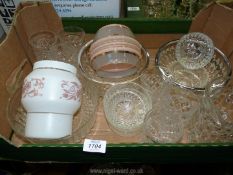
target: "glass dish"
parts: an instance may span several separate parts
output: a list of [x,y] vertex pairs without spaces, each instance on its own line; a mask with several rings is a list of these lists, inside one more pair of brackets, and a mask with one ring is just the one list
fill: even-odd
[[162,76],[165,81],[168,81],[182,88],[190,89],[195,91],[204,92],[205,88],[209,82],[213,81],[214,79],[218,77],[222,77],[231,76],[232,71],[230,62],[227,58],[219,49],[215,48],[213,57],[210,62],[209,64],[202,68],[194,70],[187,69],[180,65],[180,64],[176,59],[175,53],[176,47],[178,40],[174,41],[171,41],[161,46],[156,55],[156,65],[160,71],[160,72]]
[[152,102],[150,97],[146,89],[135,83],[128,83],[124,84],[121,84],[113,86],[106,91],[103,101],[105,114],[107,121],[111,129],[120,135],[127,136],[134,135],[142,131],[143,124],[146,113],[151,109]]
[[82,103],[80,108],[74,116],[73,120],[72,135],[70,136],[59,139],[34,139],[26,138],[25,135],[26,116],[26,112],[22,106],[20,101],[21,97],[21,89],[19,89],[9,98],[7,106],[7,116],[9,123],[15,134],[27,140],[28,142],[33,143],[79,143],[81,140],[83,138],[89,133],[95,122],[95,114],[98,104],[98,100],[99,96],[98,91],[99,93],[98,88],[95,88],[95,93],[90,93],[86,84],[85,85],[85,81],[81,80],[83,84]]

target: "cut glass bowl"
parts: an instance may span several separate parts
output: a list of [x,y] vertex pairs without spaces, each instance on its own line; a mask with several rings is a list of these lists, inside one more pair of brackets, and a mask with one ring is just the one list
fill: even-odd
[[192,32],[194,33],[189,33],[183,36],[178,42],[176,46],[175,56],[179,63],[184,67],[188,69],[192,69],[192,70],[201,68],[205,66],[210,62],[213,57],[214,53],[214,48],[213,41],[206,35],[202,33],[198,32]]
[[150,110],[152,106],[152,102],[150,97],[146,89],[139,85],[135,83],[127,83],[125,84],[121,84],[113,86],[109,89],[107,91],[103,99],[105,115],[108,123],[111,129],[120,135],[127,136],[133,135],[137,134],[142,131],[143,124],[146,113]]
[[204,92],[205,89],[208,83],[214,80],[215,78],[220,77],[224,77],[231,76],[232,71],[231,66],[231,65],[228,59],[219,49],[215,47],[214,49],[214,53],[213,57],[209,63],[205,66],[199,69],[191,70],[193,69],[188,69],[182,66],[177,60],[175,55],[176,47],[178,40],[174,41],[171,41],[167,43],[160,47],[156,55],[155,62],[156,66],[160,71],[164,80],[172,83],[181,87],[182,88],[190,89],[191,90]]

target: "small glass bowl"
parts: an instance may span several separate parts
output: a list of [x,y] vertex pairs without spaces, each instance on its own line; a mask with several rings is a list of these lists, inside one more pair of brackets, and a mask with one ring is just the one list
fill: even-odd
[[155,110],[150,110],[152,111],[148,112],[145,118],[144,125],[144,132],[146,136],[154,142],[157,143],[175,143],[180,142],[183,136],[183,124],[180,118],[177,117],[177,115],[172,115],[169,113],[163,112],[162,114],[159,112]]
[[152,109],[152,102],[150,97],[146,89],[139,85],[135,83],[128,83],[124,84],[121,84],[113,86],[106,91],[103,101],[105,114],[107,121],[111,129],[120,135],[125,136],[129,136],[137,134],[142,131],[143,127],[143,123],[147,112]]
[[180,64],[184,67],[188,69],[197,69],[201,68],[205,66],[210,62],[213,57],[214,53],[214,45],[212,40],[206,35],[202,33],[198,32],[193,32],[185,35],[179,40],[176,46],[176,50],[175,52],[176,58]]
[[[123,52],[118,52],[114,54],[112,53],[113,54],[106,53],[106,56],[111,58],[113,59],[108,60],[105,58],[98,57],[100,58],[95,62],[91,62],[89,53],[89,49],[91,45],[94,41],[92,40],[88,42],[80,49],[80,51],[78,55],[78,63],[80,70],[81,73],[87,78],[97,83],[111,85],[128,82],[130,82],[136,79],[138,79],[148,66],[149,62],[149,54],[146,50],[145,48],[141,47],[141,49],[142,57],[135,60],[133,59],[137,56],[131,54],[131,57],[129,57],[129,53]],[[116,56],[122,55],[123,54],[124,55],[124,59],[119,60]],[[95,70],[98,68],[102,66],[103,69]],[[108,66],[112,66],[110,68],[110,70]],[[121,62],[123,64],[120,64],[120,60]]]
[[177,60],[175,55],[176,47],[178,40],[174,41],[171,41],[161,46],[156,55],[155,61],[156,65],[159,69],[161,74],[162,74],[163,79],[183,88],[189,89],[192,90],[199,92],[204,92],[207,85],[210,82],[214,79],[218,77],[224,77],[231,76],[232,71],[231,66],[231,65],[228,59],[219,49],[215,48],[213,57],[209,63],[205,66],[202,68],[193,70],[189,69],[187,69],[180,64]]

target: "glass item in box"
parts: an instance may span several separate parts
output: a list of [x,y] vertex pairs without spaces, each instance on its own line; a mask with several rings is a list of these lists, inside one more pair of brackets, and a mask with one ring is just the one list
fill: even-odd
[[108,78],[117,78],[126,77],[135,74],[137,71],[137,66],[142,58],[141,44],[135,39],[133,34],[131,30],[127,26],[119,24],[112,24],[101,27],[97,32],[94,40],[89,49],[90,64],[96,72],[99,77]]
[[189,90],[183,89],[180,88],[168,83],[164,83],[161,87],[157,89],[158,93],[153,93],[152,97],[153,97],[152,111],[148,114],[145,120],[144,127],[145,133],[149,138],[155,142],[164,143],[175,143],[181,141],[185,130],[189,125],[195,121],[193,114],[199,107],[199,98],[196,94]]
[[56,34],[51,31],[45,31],[37,32],[31,36],[30,35],[29,42],[33,50],[37,60],[55,60],[60,61],[74,65],[77,65],[75,57],[79,51],[84,42],[85,36],[85,32],[82,28],[75,26],[64,26],[64,27],[60,32]]
[[57,43],[57,38],[55,34],[51,31],[42,31],[34,34],[29,38],[29,42],[33,50],[37,60],[44,60],[51,59],[51,47],[54,47]]
[[91,45],[94,41],[92,40],[88,42],[81,48],[81,49],[78,55],[78,62],[81,74],[87,78],[95,82],[103,85],[103,84],[107,85],[111,84],[113,85],[115,84],[129,82],[139,78],[143,72],[144,72],[147,67],[149,63],[149,55],[147,51],[142,47],[141,46],[142,57],[137,63],[135,69],[136,67],[136,72],[135,70],[133,74],[124,74],[124,76],[119,76],[122,74],[118,74],[118,76],[116,76],[117,72],[113,73],[116,78],[112,78],[112,76],[102,77],[97,74],[96,70],[95,70],[90,62],[89,49]]
[[175,115],[168,113],[165,112],[161,114],[159,114],[159,111],[153,110],[147,114],[147,115],[144,122],[145,122],[144,125],[145,135],[154,142],[159,143],[175,143],[180,142],[183,136],[183,127],[182,123],[179,118]]
[[183,36],[178,42],[176,46],[176,50],[175,52],[176,58],[181,65],[186,68],[194,70],[195,69],[199,69],[204,67],[210,62],[213,57],[214,53],[214,48],[213,41],[206,35],[202,33],[198,32],[192,32],[194,33],[189,33]]
[[124,25],[120,24],[108,24],[110,25],[106,25],[100,28],[97,32],[95,36],[95,39],[93,40],[97,41],[97,40],[111,36],[126,36],[134,38],[134,34],[132,33],[131,29]]
[[107,91],[104,97],[104,109],[106,118],[110,127],[117,133],[121,135],[126,136],[134,135],[142,131],[143,124],[146,113],[151,109],[151,103],[152,105],[151,99],[146,89],[139,85],[135,83],[127,83],[113,86],[109,89]]
[[211,82],[208,86],[206,91],[206,95],[202,99],[202,104],[201,108],[197,111],[195,115],[197,119],[196,123],[193,126],[193,128],[190,128],[189,137],[189,142],[196,142],[200,143],[207,142],[233,142],[233,102],[232,98],[233,94],[233,81],[228,77],[219,77]]
[[64,26],[62,31],[58,34],[58,38],[60,39],[60,42],[65,43],[65,44],[75,48],[78,49],[82,46],[85,40],[85,31],[81,28],[77,26]]
[[180,64],[176,59],[175,53],[176,51],[176,46],[178,42],[179,41],[171,41],[167,43],[160,47],[156,55],[156,63],[164,80],[181,87],[182,88],[190,89],[195,91],[198,92],[204,92],[205,89],[208,83],[212,81],[216,78],[219,77],[223,77],[230,76],[232,71],[230,63],[226,56],[218,49],[214,47],[214,53],[213,57],[209,63],[205,66],[202,68],[194,70],[188,69],[187,69],[181,65]]
[[22,89],[18,89],[15,93],[10,96],[7,106],[7,117],[10,125],[14,132],[14,133],[23,138],[27,139],[28,142],[35,143],[79,143],[81,140],[83,138],[89,133],[95,122],[95,114],[98,104],[99,93],[99,89],[95,87],[95,92],[89,90],[92,86],[93,85],[89,83],[87,84],[85,80],[81,79],[82,84],[83,86],[83,90],[81,99],[82,103],[79,112],[78,110],[75,114],[73,118],[72,135],[64,138],[58,139],[46,140],[25,138],[26,113],[26,112],[22,106],[20,100],[22,92]]
[[21,102],[27,113],[25,132],[26,137],[42,139],[56,139],[64,137],[70,135],[72,131],[72,122],[74,113],[80,108],[81,100],[81,88],[82,86],[79,80],[76,76],[77,70],[73,65],[66,63],[58,61],[50,60],[42,60],[34,63],[32,72],[25,77],[22,90],[22,95]]

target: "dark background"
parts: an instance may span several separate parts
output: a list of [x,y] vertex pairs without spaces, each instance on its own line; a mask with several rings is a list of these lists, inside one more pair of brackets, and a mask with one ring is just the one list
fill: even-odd
[[[91,164],[71,163],[36,163],[8,161],[2,160],[0,163],[0,175],[13,175],[17,174],[28,175],[71,175],[78,174],[76,175],[93,174],[132,174],[130,175],[136,174],[140,175],[141,174],[146,174],[151,175],[149,174],[162,175],[171,175],[175,174],[182,175],[188,175],[192,174],[201,175],[229,175],[233,174],[232,168],[232,164],[176,164],[172,165],[168,164],[163,164],[159,165],[151,163],[145,164],[116,163],[97,164],[89,163]],[[108,172],[96,173],[89,171],[94,169],[103,170],[108,170]],[[124,172],[124,171],[133,170],[140,171],[137,173],[129,173]],[[113,173],[114,170],[124,170],[122,172],[118,172]]]

